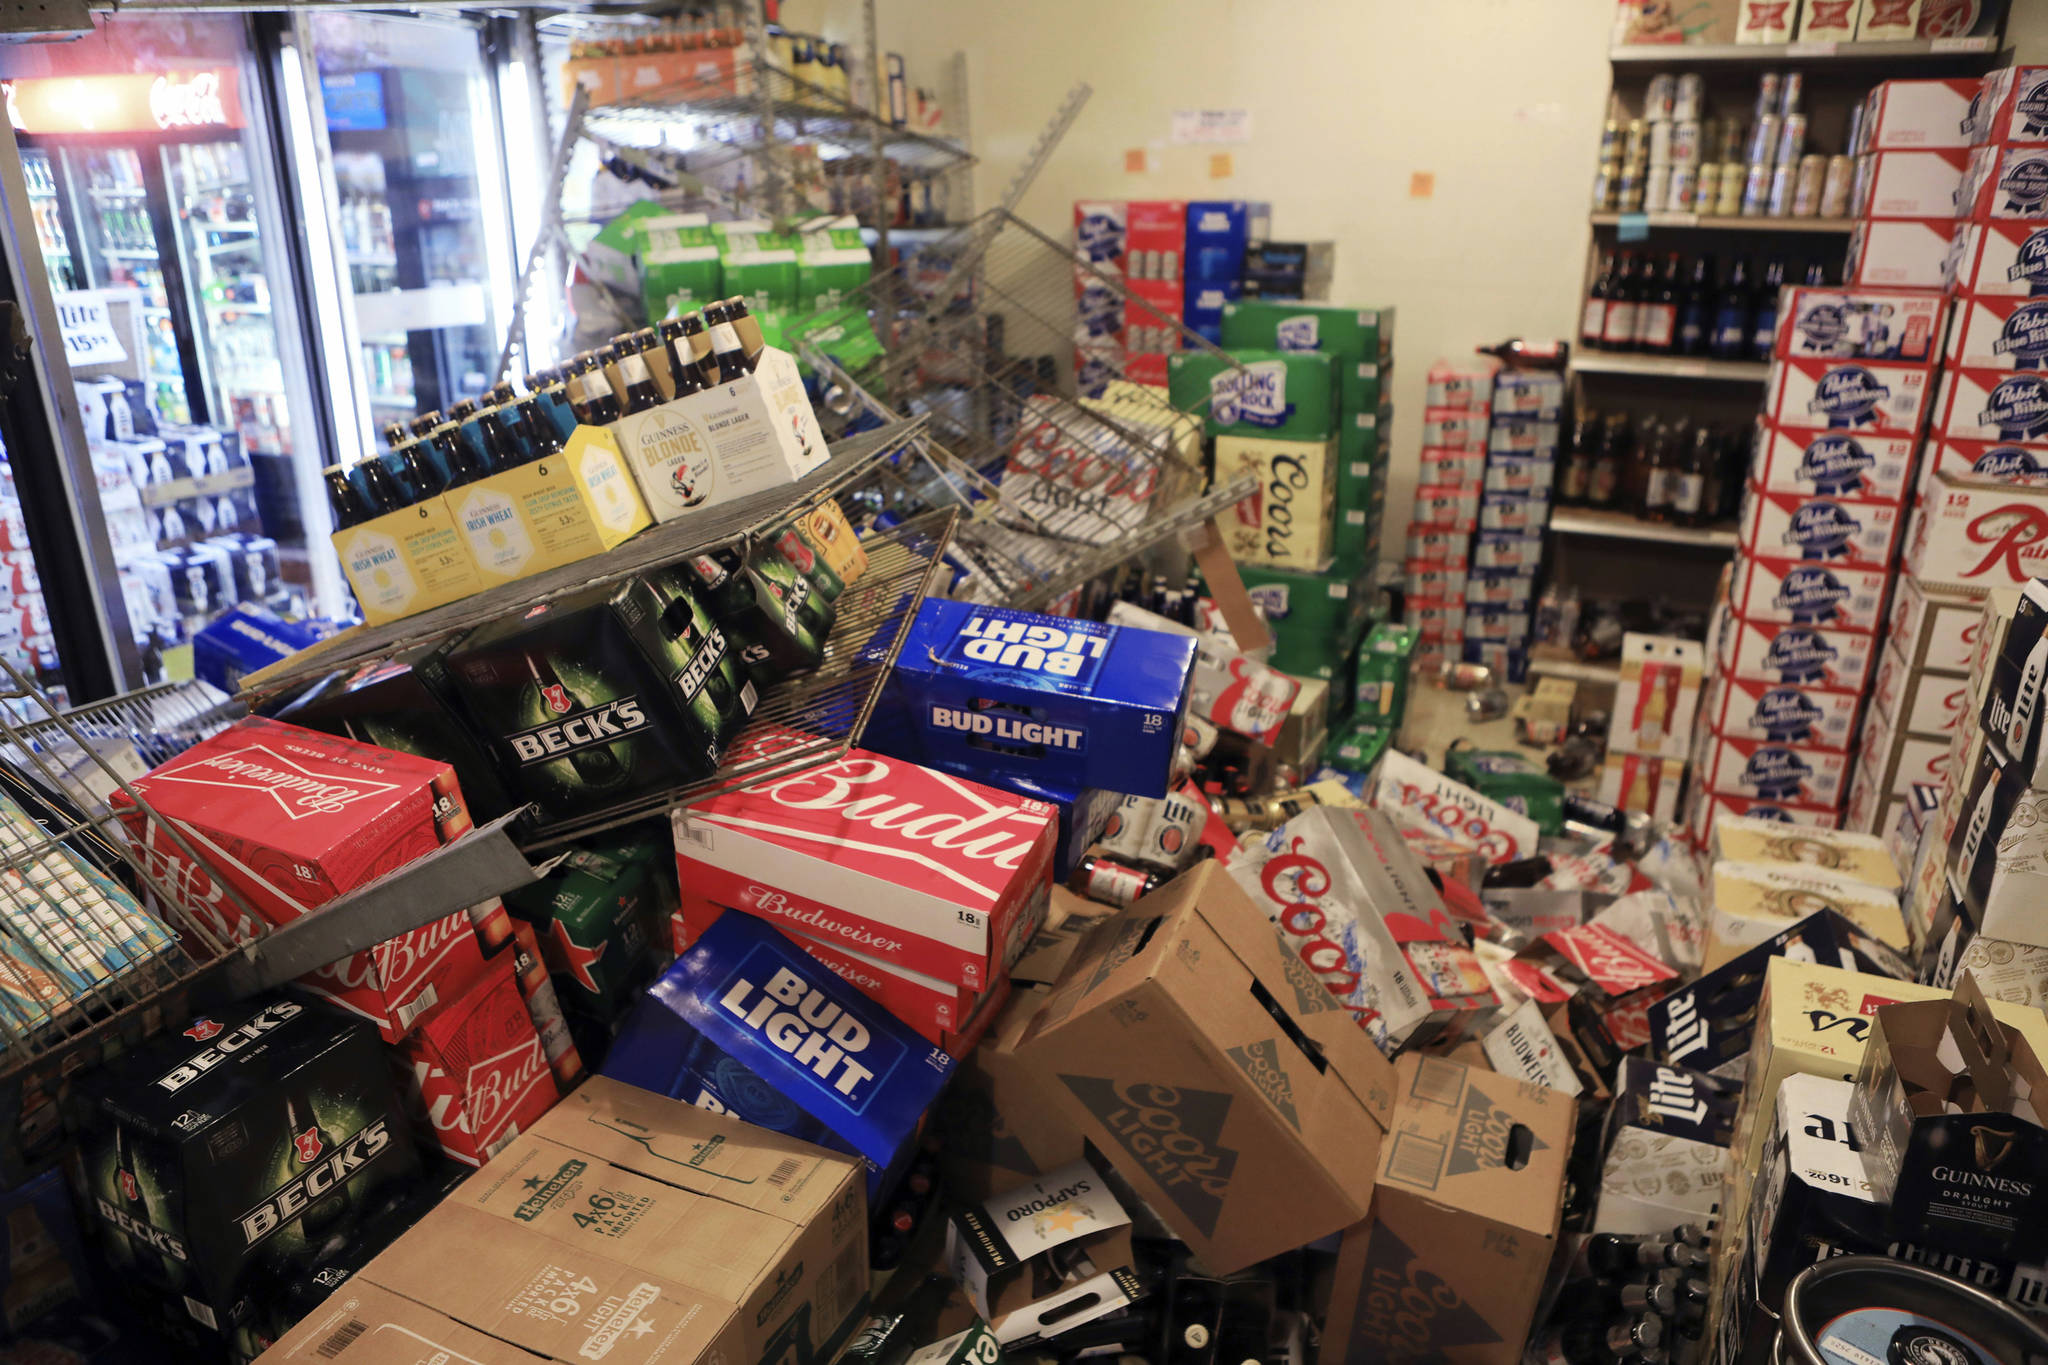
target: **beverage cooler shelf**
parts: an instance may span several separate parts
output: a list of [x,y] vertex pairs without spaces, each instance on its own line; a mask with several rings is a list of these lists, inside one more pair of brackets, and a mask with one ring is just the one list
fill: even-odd
[[1694,357],[1583,351],[1572,355],[1568,366],[1570,373],[1636,376],[1678,380],[1695,380],[1761,384],[1767,380],[1770,370],[1768,362],[1727,361]]
[[1910,40],[1856,42],[1814,41],[1767,44],[1635,44],[1610,48],[1610,61],[1617,66],[1653,66],[1661,68],[1704,66],[1739,68],[1836,63],[1937,64],[1949,60],[1986,57],[1999,51],[2001,40],[1995,34]]
[[1649,228],[1671,228],[1770,233],[1849,234],[1856,220],[1815,217],[1763,216],[1750,217],[1705,215],[1692,212],[1677,211],[1640,214],[1624,214],[1613,212],[1594,212],[1589,217],[1593,227],[1616,227],[1626,218],[1643,218]]
[[1560,508],[1551,514],[1549,528],[1553,533],[1622,539],[1722,550],[1733,549],[1740,538],[1734,529],[1725,527],[1688,527],[1642,519],[1623,513],[1594,508]]

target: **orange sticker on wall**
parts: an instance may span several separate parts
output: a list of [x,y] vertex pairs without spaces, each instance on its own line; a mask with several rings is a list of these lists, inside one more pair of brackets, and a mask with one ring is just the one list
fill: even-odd
[[1411,173],[1409,197],[1417,199],[1425,199],[1432,198],[1434,193],[1434,173],[1418,171]]
[[1124,168],[1127,173],[1136,174],[1145,172],[1147,168],[1147,151],[1143,148],[1126,149],[1124,156]]
[[1235,173],[1232,153],[1224,152],[1222,153],[1212,153],[1209,158],[1209,178],[1214,179],[1227,179]]

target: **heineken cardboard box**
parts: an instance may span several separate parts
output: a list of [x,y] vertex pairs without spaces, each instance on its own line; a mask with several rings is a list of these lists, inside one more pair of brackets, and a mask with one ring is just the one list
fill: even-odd
[[714,238],[707,215],[701,213],[664,214],[640,219],[640,287],[645,310],[650,323],[700,310],[703,306],[728,295],[721,291],[721,268],[718,241]]
[[272,995],[244,1002],[225,1012],[200,1017],[77,1077],[86,1133],[81,1149],[85,1183],[103,1250],[123,1294],[149,1316],[166,1307],[222,1346],[291,1275],[357,1235],[364,1218],[419,1177],[420,1162],[373,1028],[335,1011]]
[[799,312],[808,313],[847,307],[872,273],[872,255],[862,239],[858,221],[850,216],[815,219],[799,224],[795,234],[797,274],[796,307]]
[[721,914],[646,994],[629,1018],[606,1062],[605,1075],[794,1137],[866,1159],[869,1196],[883,1200],[914,1150],[920,1125],[954,1065],[951,1058],[789,941],[767,922],[745,914]]
[[259,1358],[260,1365],[385,1365],[395,1361],[447,1362],[451,1365],[535,1365],[535,1355],[467,1326],[404,1295],[355,1278],[300,1319]]
[[368,625],[378,625],[461,599],[481,589],[487,582],[444,494],[332,533],[330,540]]
[[[691,1362],[832,1359],[868,1306],[867,1218],[858,1162],[800,1141],[601,1077],[592,1077],[351,1281],[398,1292],[454,1321],[552,1361],[604,1360],[609,1365],[686,1365]],[[411,1362],[412,1354],[367,1359]]]
[[440,495],[473,561],[483,588],[518,579],[606,551],[652,523],[651,516],[632,482],[612,429],[578,426],[561,452],[451,489]]
[[1566,1171],[1574,1136],[1575,1101],[1560,1091],[1438,1058],[1410,1054],[1397,1061],[1397,1102],[1392,1126],[1381,1149],[1372,1216],[1347,1230],[1341,1242],[1320,1364],[1421,1359],[1512,1365],[1521,1360],[1560,1228]]
[[1182,351],[1169,358],[1168,397],[1175,408],[1204,417],[1210,435],[1243,435],[1301,441],[1323,441],[1336,435],[1339,423],[1332,361],[1326,354],[1249,350],[1220,354]]
[[1215,438],[1215,482],[1224,486],[1248,474],[1257,479],[1259,487],[1237,504],[1232,515],[1223,520],[1227,548],[1238,563],[1310,570],[1331,557],[1337,526],[1337,457],[1334,443],[1221,434]]
[[664,522],[752,493],[789,484],[828,462],[829,452],[794,356],[767,346],[751,375],[625,416],[600,433],[610,437],[632,475],[655,522]]
[[718,251],[721,285],[728,295],[745,295],[751,303],[781,313],[797,309],[799,272],[797,242],[793,235],[775,232],[773,224],[764,218],[713,223],[709,228]]

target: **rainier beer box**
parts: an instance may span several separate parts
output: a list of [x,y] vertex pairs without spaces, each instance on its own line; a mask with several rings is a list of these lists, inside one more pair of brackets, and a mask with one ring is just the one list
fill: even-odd
[[938,761],[973,764],[1058,783],[1157,797],[1165,795],[1188,696],[1196,643],[1188,637],[928,598],[909,627],[881,705],[902,707],[902,718],[928,756]]
[[201,1016],[80,1076],[75,1083],[88,1120],[82,1153],[85,1181],[103,1249],[125,1295],[149,1312],[168,1311],[227,1340],[293,1274],[350,1242],[368,1215],[418,1177],[421,1166],[373,1029],[320,1007],[276,996],[248,1000],[225,1013]]
[[1909,436],[1839,433],[1812,426],[1782,426],[1767,422],[1760,429],[1750,480],[1768,493],[1898,502],[1911,490],[1917,441]]
[[1928,590],[1957,595],[1980,595],[1991,589],[2018,587],[2048,573],[2048,488],[1990,484],[1936,474],[1927,479],[1903,557],[1904,571]]
[[1017,957],[1045,915],[1049,865],[1057,832],[1051,806],[880,754],[854,749],[837,761],[756,787],[723,794],[674,813],[674,834],[680,883],[702,898],[787,927],[789,931],[978,991],[989,987]]
[[1896,729],[1912,735],[1944,738],[1963,720],[1972,705],[1971,686],[1967,676],[1944,675],[1913,669],[1896,649],[1884,649],[1870,698],[1874,711],[1894,720]]
[[1916,578],[1902,576],[1893,602],[1887,643],[1900,649],[1903,661],[1913,668],[1942,673],[1970,674],[1982,630],[1983,602],[1977,596],[1936,592],[1922,585]]
[[954,1061],[763,922],[747,914],[721,915],[643,997],[612,1048],[604,1074],[792,1137],[863,1157],[869,1165],[868,1192],[884,1197],[915,1147],[920,1124],[951,1070]]
[[389,1054],[403,1096],[423,1139],[447,1156],[468,1166],[479,1166],[527,1128],[557,1101],[559,1092],[530,1013],[513,977],[514,954],[500,953],[468,991],[398,1043]]

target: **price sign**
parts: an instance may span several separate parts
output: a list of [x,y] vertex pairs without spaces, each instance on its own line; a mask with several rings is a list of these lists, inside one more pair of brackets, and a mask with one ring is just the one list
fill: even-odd
[[67,360],[74,367],[118,363],[127,360],[127,354],[113,328],[106,298],[89,290],[56,293],[55,304]]

